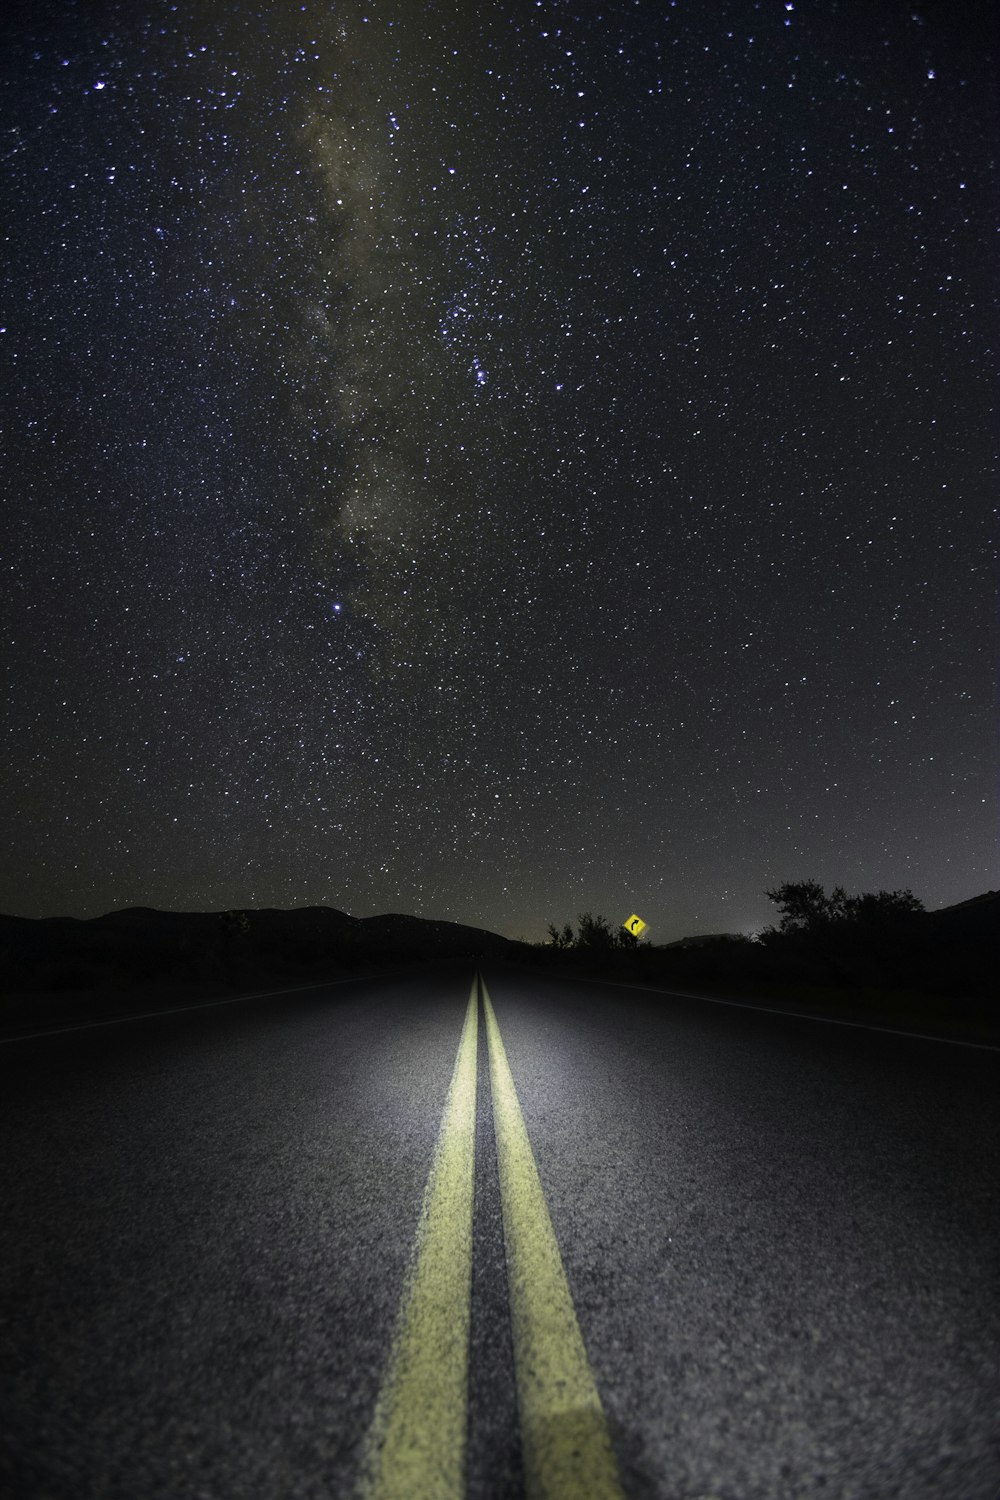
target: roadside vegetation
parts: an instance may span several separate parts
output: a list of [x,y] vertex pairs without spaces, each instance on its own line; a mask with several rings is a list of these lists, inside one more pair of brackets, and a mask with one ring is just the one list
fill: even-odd
[[997,977],[1000,966],[1000,891],[940,911],[928,912],[910,889],[849,894],[839,886],[828,893],[818,881],[785,882],[766,893],[776,908],[777,921],[754,936],[728,935],[688,939],[662,946],[636,938],[598,913],[582,912],[576,923],[549,924],[547,942],[532,946],[532,961],[551,967],[590,971],[632,982],[793,1003],[853,1014],[868,1013],[931,1024],[942,1015],[1000,1026]]

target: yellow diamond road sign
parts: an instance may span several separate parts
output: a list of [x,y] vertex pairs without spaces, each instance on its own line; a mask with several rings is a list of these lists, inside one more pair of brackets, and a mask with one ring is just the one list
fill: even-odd
[[632,915],[622,926],[635,937],[639,937],[648,925],[637,915]]

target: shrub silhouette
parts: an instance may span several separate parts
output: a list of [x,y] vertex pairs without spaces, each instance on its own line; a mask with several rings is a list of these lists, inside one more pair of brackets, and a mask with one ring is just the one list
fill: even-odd
[[594,915],[588,911],[578,915],[578,930],[575,936],[571,924],[567,923],[560,928],[550,921],[546,929],[549,940],[548,946],[557,950],[572,950],[593,954],[606,953],[624,949],[631,950],[640,948],[640,940],[623,928],[616,928],[601,914]]
[[575,941],[571,924],[567,923],[559,930],[553,923],[549,923],[546,929],[552,946],[558,949],[569,949]]

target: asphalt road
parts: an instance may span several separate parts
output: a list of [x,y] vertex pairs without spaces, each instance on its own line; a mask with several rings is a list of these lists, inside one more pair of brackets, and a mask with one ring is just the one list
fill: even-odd
[[[1000,1054],[487,967],[485,975],[625,1495],[680,1500],[995,1500],[1000,1490]],[[14,1500],[215,1500],[352,1496],[388,1361],[468,1005],[472,971],[377,980],[0,1045],[0,1493]],[[479,1021],[468,1409],[467,1494],[509,1500],[526,1492],[486,1033]]]

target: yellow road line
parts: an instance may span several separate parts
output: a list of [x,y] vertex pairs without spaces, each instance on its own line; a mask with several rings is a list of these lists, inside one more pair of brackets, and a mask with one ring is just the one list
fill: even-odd
[[395,1340],[366,1445],[359,1493],[367,1500],[455,1500],[464,1495],[474,1188],[477,1050],[477,993],[474,979],[459,1048],[427,1186]]
[[516,1378],[526,1489],[529,1500],[622,1500],[623,1493],[601,1403],[589,1365],[560,1254],[496,1019],[486,987],[482,982],[511,1309]]

